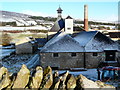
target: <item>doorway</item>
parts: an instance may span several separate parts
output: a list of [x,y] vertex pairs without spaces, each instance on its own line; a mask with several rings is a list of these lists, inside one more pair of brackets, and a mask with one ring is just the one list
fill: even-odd
[[116,51],[114,50],[108,50],[106,51],[105,52],[105,58],[106,56],[105,61],[115,61]]

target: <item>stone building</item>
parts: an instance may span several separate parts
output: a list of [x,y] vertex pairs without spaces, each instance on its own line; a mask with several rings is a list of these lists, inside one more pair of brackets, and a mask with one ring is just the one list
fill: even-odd
[[99,62],[106,61],[111,61],[116,62],[117,59],[118,47],[117,43],[116,43],[109,38],[102,34],[102,33],[95,31],[90,31],[88,32],[85,31],[81,32],[77,35],[73,37],[70,35],[64,32],[60,32],[54,36],[51,40],[49,40],[43,48],[40,53],[41,59],[41,64],[44,68],[45,67],[49,65],[52,67],[61,69],[78,68],[96,68],[101,63]]
[[37,49],[38,47],[38,43],[34,40],[32,40],[24,38],[24,39],[21,40],[16,43],[16,54],[30,54],[34,53]]
[[[98,66],[101,62],[110,63],[114,63],[118,64],[118,60],[120,63],[120,55],[119,57],[120,49],[117,43],[108,37],[101,33],[97,31],[88,31],[87,29],[83,29],[87,31],[82,31],[78,33],[74,33],[73,23],[73,19],[69,16],[65,19],[64,24],[62,21],[62,25],[66,24],[65,25],[65,26],[61,28],[55,27],[56,23],[55,24],[51,30],[56,31],[54,34],[45,45],[40,52],[40,55],[41,59],[40,59],[42,67],[50,66],[54,68],[64,69],[77,68],[97,68]],[[88,20],[85,20],[86,24],[88,23]],[[58,14],[58,16],[61,16],[61,14]]]

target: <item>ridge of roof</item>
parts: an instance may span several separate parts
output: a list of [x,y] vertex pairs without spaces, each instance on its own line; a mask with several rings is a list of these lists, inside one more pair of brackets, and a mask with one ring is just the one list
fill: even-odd
[[88,43],[86,43],[85,47],[91,40],[92,41],[99,31],[96,31],[96,34],[93,35],[93,39],[92,37],[88,42]]
[[74,19],[72,17],[68,15],[66,18],[67,19]]
[[[85,46],[85,50],[86,52],[89,51],[87,52],[92,51],[96,51],[94,50],[99,51],[104,51],[105,49],[114,50],[118,50],[117,44],[112,40],[108,37],[100,32],[97,32],[95,36],[93,36],[95,37],[91,39]],[[102,36],[101,37],[101,35],[102,35]],[[101,40],[102,40],[102,41],[101,42]]]
[[[76,36],[73,38],[80,43],[78,44],[80,44],[85,47],[86,44],[96,35],[98,31],[93,31],[85,32],[87,31],[83,31],[81,32]],[[86,34],[87,34],[87,35],[86,36]],[[91,35],[91,36],[90,37],[90,35]],[[88,38],[88,36],[89,36],[89,37]]]

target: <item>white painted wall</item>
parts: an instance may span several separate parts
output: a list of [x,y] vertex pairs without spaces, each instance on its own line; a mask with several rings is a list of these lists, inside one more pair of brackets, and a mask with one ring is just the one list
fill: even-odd
[[73,19],[65,19],[65,32],[68,33],[72,34],[73,32]]

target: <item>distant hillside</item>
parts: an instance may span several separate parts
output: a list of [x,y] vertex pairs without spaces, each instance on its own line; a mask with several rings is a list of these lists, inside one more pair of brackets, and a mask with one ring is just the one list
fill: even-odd
[[[0,21],[4,24],[2,26],[10,25],[15,26],[26,26],[37,25],[38,23],[38,25],[42,23],[43,24],[47,23],[50,24],[56,21],[57,18],[55,17],[50,17],[36,16],[29,15],[21,13],[12,12],[8,11],[4,11],[0,10],[1,15],[2,13],[2,18],[0,18]],[[89,21],[89,25],[112,25],[113,26],[118,25],[118,22],[108,22],[94,21]],[[74,22],[76,24],[84,24],[84,21],[82,20],[75,19]]]
[[31,19],[29,17],[33,16],[31,15],[30,15],[19,13],[7,11],[4,11],[0,10],[1,15],[2,13],[2,18],[14,18],[14,17],[18,18]]
[[7,11],[1,11],[0,9],[0,12],[2,16],[2,18],[0,18],[0,22],[2,22],[1,26],[7,26],[5,25],[16,26],[28,26],[35,25],[38,23],[33,19],[28,17],[31,17],[33,15],[30,15],[19,13]]

